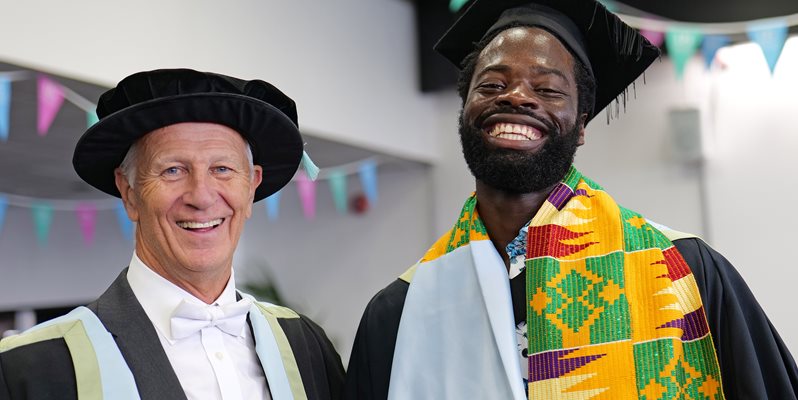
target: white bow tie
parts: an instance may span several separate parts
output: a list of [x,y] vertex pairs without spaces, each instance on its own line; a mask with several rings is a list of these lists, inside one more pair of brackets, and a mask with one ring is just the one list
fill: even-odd
[[233,336],[238,336],[242,333],[248,312],[252,304],[251,299],[243,299],[225,306],[211,305],[200,305],[182,300],[173,313],[170,321],[172,339],[182,339],[192,335],[208,327],[216,327],[224,332]]

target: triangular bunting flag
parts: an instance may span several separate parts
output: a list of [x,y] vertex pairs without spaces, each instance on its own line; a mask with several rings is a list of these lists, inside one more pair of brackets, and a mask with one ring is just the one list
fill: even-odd
[[2,234],[4,221],[8,204],[8,199],[4,196],[0,196],[0,234]]
[[693,28],[677,27],[673,27],[667,31],[665,39],[668,53],[674,63],[677,79],[682,80],[687,62],[696,52],[701,42],[702,36],[701,32]]
[[51,205],[46,203],[37,203],[33,205],[31,210],[36,230],[37,241],[41,246],[45,246],[47,243],[50,227],[52,221],[53,209]]
[[716,54],[719,49],[730,44],[730,37],[723,35],[708,35],[704,37],[701,47],[701,51],[705,62],[705,66],[708,70],[710,68]]
[[120,230],[124,238],[129,241],[132,241],[134,236],[134,227],[133,223],[129,218],[125,209],[123,203],[120,199],[117,205],[115,208],[115,212],[119,226],[120,226]]
[[751,40],[760,46],[764,54],[771,72],[773,73],[786,41],[788,31],[788,27],[783,21],[774,21],[770,22],[753,25],[748,29],[748,35]]
[[347,176],[340,170],[331,170],[328,176],[329,184],[335,207],[340,214],[346,214],[347,210]]
[[10,116],[11,94],[11,83],[8,78],[0,77],[0,141],[7,141],[10,127]]
[[372,208],[376,204],[378,196],[377,183],[376,162],[372,160],[365,160],[359,167],[359,175],[364,192]]
[[84,243],[88,246],[93,245],[97,210],[95,205],[91,203],[82,203],[77,206],[75,211],[81,230],[84,239]]
[[60,84],[41,74],[38,77],[38,107],[37,130],[40,136],[46,135],[50,127],[64,100],[64,91]]
[[315,219],[316,188],[315,182],[310,180],[302,170],[296,177],[297,190],[301,201],[304,215],[306,219],[311,220]]
[[279,191],[269,196],[264,200],[266,200],[265,205],[268,219],[271,221],[277,220],[279,216],[279,209],[281,192]]
[[651,44],[657,47],[661,47],[664,42],[665,36],[664,32],[645,29],[640,29],[641,35],[645,37]]
[[99,122],[99,119],[95,111],[89,111],[86,113],[87,121],[87,128],[92,127],[95,123]]
[[453,13],[457,13],[468,1],[469,0],[450,0],[449,5],[449,10]]

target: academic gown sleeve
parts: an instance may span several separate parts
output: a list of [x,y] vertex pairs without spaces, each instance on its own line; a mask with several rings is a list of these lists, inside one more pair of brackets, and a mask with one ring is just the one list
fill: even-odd
[[382,400],[387,399],[392,363],[400,319],[409,284],[404,281],[398,279],[375,295],[366,308],[358,329],[350,358],[347,374],[344,395],[344,399],[351,400]]
[[719,360],[724,391],[727,399],[764,399],[795,400],[798,396],[798,369],[792,356],[746,284],[730,262],[699,239],[692,238],[676,240],[674,244],[692,269],[704,304],[711,333]]
[[340,357],[321,327],[305,316],[300,314],[300,318],[277,319],[284,331],[294,354],[306,394],[309,400],[336,400],[341,399],[344,380],[344,371]]

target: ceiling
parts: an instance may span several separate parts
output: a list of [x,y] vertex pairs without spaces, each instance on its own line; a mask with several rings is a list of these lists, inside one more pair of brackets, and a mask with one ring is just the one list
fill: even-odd
[[624,4],[644,12],[644,13],[678,21],[711,23],[726,22],[740,22],[752,20],[798,14],[798,0],[763,0],[757,1],[743,0],[622,0],[615,3]]
[[[36,131],[37,99],[36,71],[0,62],[0,72],[15,71],[26,71],[24,79],[12,81],[12,87],[9,136],[7,142],[0,141],[0,193],[36,199],[77,200],[92,200],[109,199],[107,195],[93,188],[81,180],[73,170],[71,162],[74,147],[86,127],[86,112],[68,101],[64,102],[46,136],[39,136]],[[320,138],[303,131],[306,148],[316,164],[322,168],[343,165],[376,156],[380,156],[380,168],[406,167],[413,163],[363,148]],[[107,88],[63,77],[48,75],[52,79],[92,102],[96,102],[99,96]]]

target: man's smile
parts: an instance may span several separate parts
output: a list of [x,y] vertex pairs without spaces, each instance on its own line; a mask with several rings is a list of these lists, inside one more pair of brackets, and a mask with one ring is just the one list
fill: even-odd
[[177,225],[182,228],[190,231],[201,232],[205,232],[213,229],[217,227],[223,223],[225,219],[223,218],[218,218],[213,220],[205,221],[178,221]]
[[539,140],[542,136],[540,131],[530,126],[510,123],[496,123],[491,129],[487,130],[490,136],[510,140]]
[[517,141],[536,141],[541,139],[548,135],[549,130],[545,123],[534,117],[525,114],[509,113],[496,113],[489,116],[482,121],[481,127],[486,134],[492,138],[496,138]]

